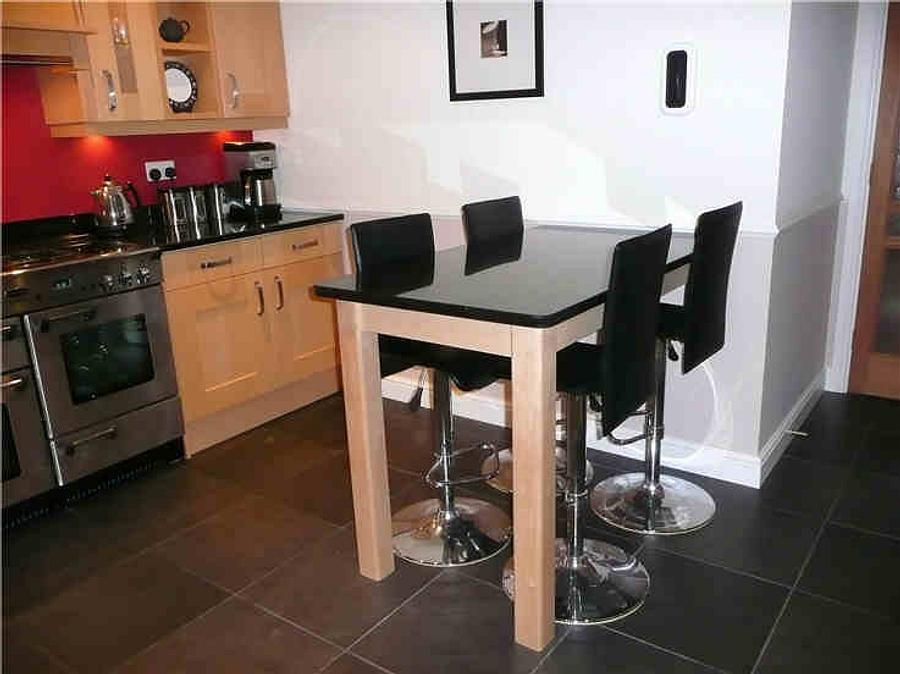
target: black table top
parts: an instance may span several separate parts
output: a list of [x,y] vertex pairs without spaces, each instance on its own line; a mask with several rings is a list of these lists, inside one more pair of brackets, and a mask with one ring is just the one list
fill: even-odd
[[[633,229],[542,226],[526,229],[524,237],[493,242],[489,249],[479,250],[463,246],[437,252],[433,265],[398,266],[372,280],[349,275],[317,283],[315,289],[319,296],[355,302],[531,327],[550,327],[604,302],[614,247],[619,242],[642,232]],[[673,234],[666,270],[670,271],[689,263],[693,242],[693,233]]]

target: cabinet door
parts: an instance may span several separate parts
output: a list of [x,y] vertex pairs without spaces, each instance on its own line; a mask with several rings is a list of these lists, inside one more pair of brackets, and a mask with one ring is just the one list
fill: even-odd
[[85,0],[71,0],[64,2],[2,2],[2,26],[7,27],[16,27],[69,32],[85,32],[85,18],[86,4]]
[[171,291],[165,294],[178,382],[186,421],[191,421],[250,399],[269,389],[268,379],[271,343],[268,299],[258,276],[249,274]]
[[272,322],[274,367],[272,378],[273,386],[284,386],[315,373],[333,368],[337,361],[336,336],[336,322],[333,302],[315,296],[311,289],[315,282],[342,274],[342,261],[339,253],[273,268],[265,272],[267,294],[273,297],[273,306],[270,318]]
[[226,117],[283,116],[288,115],[288,100],[279,4],[275,2],[239,3],[227,2],[210,5],[222,101]]

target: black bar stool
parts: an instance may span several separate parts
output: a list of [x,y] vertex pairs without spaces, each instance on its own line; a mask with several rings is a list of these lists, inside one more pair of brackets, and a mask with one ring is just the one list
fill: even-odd
[[644,472],[613,476],[598,484],[592,492],[591,501],[593,511],[606,522],[629,531],[650,534],[680,534],[695,530],[707,524],[715,514],[715,502],[707,492],[691,482],[672,476],[660,475],[660,455],[664,429],[664,401],[667,352],[672,361],[679,357],[670,343],[676,341],[683,343],[682,374],[688,373],[722,348],[724,343],[728,280],[738,228],[742,212],[742,202],[704,213],[698,218],[690,269],[682,306],[662,304],[655,354],[655,390],[649,402],[644,437],[646,445]]
[[[462,208],[462,221],[467,243],[467,271],[471,260],[486,258],[497,264],[498,251],[512,248],[511,242],[518,241],[520,249],[524,230],[521,200],[517,195],[503,198],[466,204]],[[507,448],[499,451],[500,472],[486,482],[502,493],[513,493],[513,481],[512,448]],[[562,495],[565,489],[566,460],[565,441],[564,436],[556,445],[557,494]],[[486,476],[494,471],[493,459],[486,459],[482,467],[482,474]],[[585,468],[588,483],[593,480],[593,467],[586,461]],[[558,418],[557,426],[564,429],[564,421]]]
[[[598,395],[602,408],[601,426],[603,435],[610,434],[646,402],[652,387],[654,345],[660,308],[659,301],[671,234],[671,225],[619,243],[614,251],[608,291],[604,306],[603,343],[599,345],[576,343],[560,352],[557,358],[557,391],[563,393],[566,424],[567,474],[565,501],[567,509],[567,537],[556,541],[555,619],[557,623],[580,625],[605,623],[620,619],[638,610],[649,592],[649,575],[640,561],[617,546],[584,537],[583,525],[588,493],[584,470],[586,455],[585,419],[588,396]],[[503,588],[512,599],[514,586],[514,565],[510,559],[503,572]]]
[[[420,565],[447,567],[474,564],[497,554],[509,543],[511,524],[509,516],[498,507],[483,500],[456,496],[455,488],[462,484],[484,481],[492,476],[455,477],[451,474],[454,460],[463,454],[474,451],[486,452],[495,465],[494,475],[499,471],[496,448],[487,442],[461,449],[454,449],[450,381],[462,390],[475,390],[493,382],[495,378],[485,374],[493,357],[474,352],[382,335],[379,344],[383,376],[416,364],[434,369],[435,461],[424,477],[426,482],[439,491],[439,498],[425,500],[406,507],[393,515],[393,549],[397,556]],[[350,226],[357,270],[357,282],[369,288],[397,291],[425,286],[432,282],[434,270],[434,244],[431,218],[427,213],[356,223]]]

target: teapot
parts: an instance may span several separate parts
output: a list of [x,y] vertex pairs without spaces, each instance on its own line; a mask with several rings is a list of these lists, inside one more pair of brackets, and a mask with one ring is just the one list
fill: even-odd
[[[110,175],[106,174],[100,187],[90,193],[95,201],[95,210],[99,230],[112,233],[124,231],[128,225],[134,222],[133,208],[141,207],[141,202],[133,183],[129,182],[124,186],[114,181]],[[126,195],[127,190],[131,192],[134,201],[133,205]]]

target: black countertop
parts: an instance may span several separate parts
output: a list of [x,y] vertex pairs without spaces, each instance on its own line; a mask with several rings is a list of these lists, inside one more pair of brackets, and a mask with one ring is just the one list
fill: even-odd
[[[174,233],[154,223],[159,221],[154,217],[150,217],[154,224],[144,229],[148,242],[164,251],[180,249],[238,239],[273,232],[305,227],[340,220],[344,214],[336,212],[323,212],[283,209],[281,219],[265,222],[251,223],[228,221],[220,231],[214,231],[210,226],[199,232],[190,232],[178,238]],[[133,234],[129,231],[129,238],[140,236],[141,226],[136,226]]]
[[[532,327],[550,327],[604,302],[614,247],[619,242],[642,232],[633,229],[541,226],[525,230],[525,236],[494,242],[482,251],[464,246],[437,252],[433,265],[397,266],[371,280],[350,275],[316,283],[315,290],[320,296],[363,303]],[[670,272],[689,263],[693,242],[693,233],[675,233],[672,238],[667,267]]]

